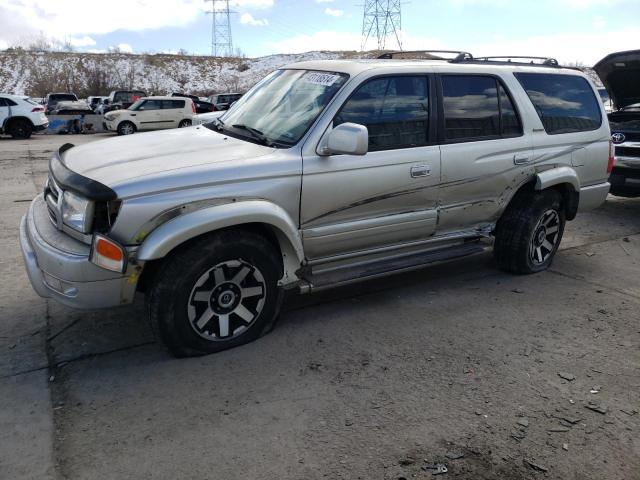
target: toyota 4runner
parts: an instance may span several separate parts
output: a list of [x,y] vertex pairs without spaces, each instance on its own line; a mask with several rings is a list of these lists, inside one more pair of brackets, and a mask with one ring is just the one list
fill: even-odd
[[178,357],[214,352],[252,341],[273,328],[286,288],[310,292],[482,252],[492,239],[497,266],[516,275],[538,272],[549,267],[561,241],[566,222],[579,212],[601,205],[610,189],[607,179],[613,163],[608,122],[596,89],[581,72],[561,68],[551,59],[540,65],[460,54],[451,60],[312,61],[285,66],[266,77],[221,117],[201,126],[111,139],[80,146],[64,145],[51,158],[47,187],[34,200],[21,224],[21,245],[28,274],[36,292],[70,306],[85,308],[111,307],[131,303],[137,291],[145,292],[151,321],[163,342]]

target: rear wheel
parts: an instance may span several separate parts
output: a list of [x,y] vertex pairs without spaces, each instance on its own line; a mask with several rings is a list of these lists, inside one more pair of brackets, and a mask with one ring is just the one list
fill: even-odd
[[188,127],[192,125],[192,121],[188,119],[184,119],[179,123],[178,128],[183,128]]
[[540,192],[529,192],[520,194],[509,207],[496,226],[496,237],[494,247],[494,256],[500,268],[513,273],[524,274],[535,273],[547,269],[551,264],[560,244],[566,222],[564,209],[562,208],[561,195],[556,191],[551,190]]
[[7,130],[12,137],[16,139],[29,139],[33,131],[32,124],[27,120],[22,119],[18,119],[13,121],[10,125]]
[[123,121],[118,125],[117,129],[117,133],[120,135],[127,135],[135,133],[136,129],[135,125],[131,122],[127,121]]
[[279,312],[283,294],[278,284],[282,271],[281,260],[278,252],[268,241],[251,232],[228,230],[205,236],[168,258],[159,271],[149,296],[149,308],[151,323],[161,340],[175,356],[181,357],[208,354],[234,347],[254,340],[271,330]]

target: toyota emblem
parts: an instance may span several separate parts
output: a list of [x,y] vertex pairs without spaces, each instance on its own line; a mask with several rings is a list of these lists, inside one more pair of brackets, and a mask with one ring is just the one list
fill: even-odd
[[611,137],[613,143],[616,144],[620,144],[625,142],[626,138],[624,134],[620,133],[613,133]]

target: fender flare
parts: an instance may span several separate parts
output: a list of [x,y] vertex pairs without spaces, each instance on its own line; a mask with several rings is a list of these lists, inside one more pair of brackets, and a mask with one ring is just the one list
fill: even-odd
[[570,184],[573,188],[574,192],[579,193],[580,191],[580,181],[578,176],[574,169],[566,166],[562,166],[543,171],[536,174],[536,179],[535,190],[540,191],[559,184]]
[[248,200],[208,207],[171,219],[154,230],[147,236],[139,248],[136,256],[138,260],[143,261],[155,260],[163,258],[176,247],[193,238],[219,229],[253,223],[263,224],[271,227],[278,241],[283,258],[284,274],[281,283],[285,285],[299,281],[295,273],[304,262],[304,252],[300,233],[291,218],[284,209],[271,202],[263,200]]

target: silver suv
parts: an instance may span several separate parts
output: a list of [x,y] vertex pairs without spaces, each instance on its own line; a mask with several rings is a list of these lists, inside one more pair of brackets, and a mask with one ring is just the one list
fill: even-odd
[[163,341],[176,356],[196,355],[219,351],[254,340],[274,327],[286,288],[309,292],[483,252],[494,238],[493,252],[499,268],[524,275],[547,269],[558,249],[566,223],[580,211],[600,206],[610,189],[607,180],[612,164],[609,125],[596,89],[582,73],[553,64],[531,65],[461,54],[453,60],[310,61],[284,67],[267,76],[220,118],[201,126],[104,140],[81,146],[64,145],[51,158],[49,179],[43,193],[35,198],[21,224],[21,245],[28,274],[37,293],[81,309],[131,304],[137,291],[145,292],[152,323]]

